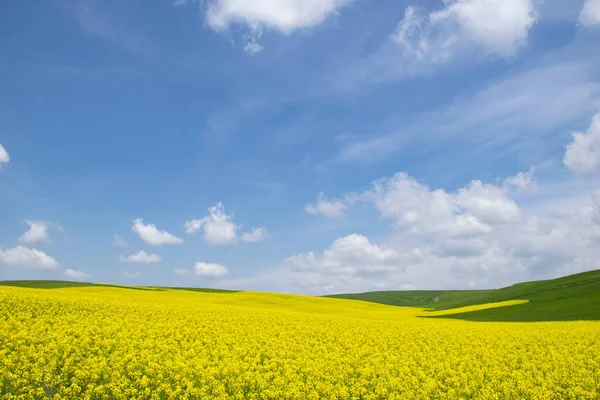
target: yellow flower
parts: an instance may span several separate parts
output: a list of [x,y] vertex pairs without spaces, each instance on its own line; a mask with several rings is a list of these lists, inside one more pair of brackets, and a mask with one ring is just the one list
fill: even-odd
[[7,399],[323,399],[557,399],[600,399],[600,322],[502,323],[479,323],[455,320],[417,318],[430,311],[337,299],[258,293],[213,294],[181,291],[146,291],[92,286],[79,288],[40,290],[0,286],[0,399]]

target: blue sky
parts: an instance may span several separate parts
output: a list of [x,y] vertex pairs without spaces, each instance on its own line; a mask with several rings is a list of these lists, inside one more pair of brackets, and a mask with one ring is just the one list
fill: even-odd
[[0,279],[74,279],[137,285],[207,286],[317,294],[380,289],[495,287],[527,279],[546,278],[600,267],[600,1],[472,0],[439,1],[279,0],[140,1],[45,0],[1,5],[0,114]]

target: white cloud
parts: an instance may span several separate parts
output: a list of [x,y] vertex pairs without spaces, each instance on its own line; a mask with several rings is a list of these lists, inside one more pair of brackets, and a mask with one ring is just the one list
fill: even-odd
[[403,270],[403,263],[406,259],[406,255],[385,246],[380,246],[370,243],[367,237],[355,233],[336,240],[330,248],[326,249],[321,257],[316,256],[313,252],[293,256],[285,260],[297,272],[313,271],[325,274],[335,274],[356,275],[362,273],[376,273],[398,271]]
[[600,112],[593,116],[591,124],[586,132],[576,132],[572,134],[573,138],[572,142],[566,146],[566,150],[563,161],[564,165],[574,174],[580,176],[585,176],[600,175]]
[[594,219],[596,223],[600,225],[600,189],[595,191],[592,196],[592,200],[594,204]]
[[600,0],[586,0],[585,2],[579,18],[579,22],[586,27],[591,27],[596,25],[600,25]]
[[264,48],[254,40],[249,40],[244,47],[244,51],[251,54],[257,54],[263,51]]
[[[600,191],[587,191],[583,197],[545,200],[538,200],[528,197],[528,207],[523,210],[511,196],[511,189],[530,185],[535,179],[532,171],[502,180],[496,185],[474,181],[454,191],[430,188],[404,173],[376,181],[370,189],[358,194],[348,195],[348,205],[360,202],[373,204],[382,217],[394,222],[394,233],[379,243],[373,243],[365,236],[355,235],[339,238],[320,256],[311,252],[290,257],[285,261],[293,277],[287,277],[291,290],[318,294],[404,288],[413,285],[422,289],[458,288],[473,287],[484,288],[505,286],[520,281],[550,278],[597,268],[600,264]],[[569,195],[568,191],[557,191],[538,183],[540,191],[554,193],[557,197]]]
[[508,178],[504,180],[504,186],[510,188],[511,186],[520,189],[528,190],[536,188],[536,182],[534,176],[534,171],[532,167],[528,172],[520,172],[516,175]]
[[216,278],[225,276],[229,274],[228,269],[224,266],[219,264],[211,263],[200,262],[196,262],[194,269],[194,272],[196,275],[210,278]]
[[339,200],[335,199],[327,199],[321,191],[315,204],[307,204],[305,207],[305,211],[310,214],[315,215],[324,215],[330,217],[343,217],[347,207],[344,203]]
[[247,232],[243,233],[242,238],[243,241],[251,243],[258,242],[264,240],[267,234],[267,232],[266,227],[262,226],[260,227],[256,227],[252,228],[251,232]]
[[8,163],[10,160],[9,154],[8,153],[5,149],[3,145],[0,144],[0,167],[4,164]]
[[209,26],[216,30],[225,30],[229,25],[236,24],[245,25],[249,32],[245,40],[245,50],[255,53],[263,49],[257,42],[264,29],[272,29],[287,34],[297,29],[308,28],[320,24],[331,15],[344,6],[352,2],[354,0],[257,0],[253,1],[241,0],[209,0],[206,15],[206,19]]
[[177,275],[183,276],[184,275],[188,275],[192,273],[192,271],[188,269],[180,268],[174,268],[173,272]]
[[49,243],[50,242],[48,234],[48,226],[47,222],[43,221],[38,221],[26,220],[25,223],[29,226],[29,230],[22,235],[19,239],[20,242],[31,244]]
[[374,182],[372,189],[353,197],[353,201],[363,201],[372,202],[384,217],[394,220],[397,226],[406,230],[413,235],[424,236],[436,236],[445,238],[478,236],[490,232],[493,226],[518,221],[521,217],[521,212],[515,202],[509,198],[506,189],[473,180],[467,187],[459,189],[454,193],[449,193],[442,189],[431,190],[405,173],[398,173],[391,177]]
[[521,218],[521,211],[515,202],[509,198],[506,189],[492,185],[484,184],[480,181],[473,181],[465,188],[461,188],[453,198],[457,206],[464,212],[469,213],[482,222],[489,225],[496,225],[514,222],[518,222]]
[[451,58],[455,52],[461,51],[471,45],[479,46],[487,53],[505,57],[514,55],[520,46],[526,43],[529,30],[536,21],[537,17],[534,0],[448,0],[443,9],[425,14],[413,6],[407,7],[403,19],[399,24],[392,38],[405,51],[406,55],[429,61],[436,61]]
[[122,262],[131,263],[142,263],[146,264],[155,263],[162,261],[160,256],[154,254],[150,254],[150,255],[143,251],[138,252],[130,255],[125,257],[126,256],[121,255],[118,260]]
[[441,241],[433,250],[436,255],[444,257],[447,256],[456,256],[463,257],[476,256],[484,254],[488,244],[480,238],[457,238],[455,239],[450,239],[445,241]]
[[272,28],[284,33],[289,33],[295,30],[320,24],[329,16],[342,7],[348,4],[353,0],[258,0],[250,2],[245,0],[211,0],[206,15],[208,24],[215,29],[223,29],[234,23],[242,23],[252,29],[263,27]]
[[79,281],[83,281],[90,278],[92,276],[82,271],[74,270],[70,269],[66,269],[63,273],[66,277]]
[[237,231],[240,227],[232,222],[232,215],[226,215],[224,207],[222,203],[218,203],[208,209],[209,215],[201,219],[195,219],[185,222],[186,233],[192,234],[201,229],[203,230],[203,240],[210,245],[226,245],[235,244],[237,237]]
[[40,250],[27,248],[22,246],[16,246],[16,247],[4,250],[0,249],[0,263],[22,267],[28,269],[55,269],[59,267],[59,263],[53,258]]
[[122,274],[123,277],[127,279],[134,279],[139,277],[142,275],[138,272],[133,272],[123,271]]
[[171,234],[165,231],[158,230],[156,226],[152,224],[145,225],[142,219],[139,218],[134,221],[132,229],[136,233],[148,244],[154,246],[158,246],[166,244],[179,244],[184,243],[182,239]]
[[115,234],[114,236],[113,243],[115,246],[120,247],[127,247],[128,245],[120,236]]

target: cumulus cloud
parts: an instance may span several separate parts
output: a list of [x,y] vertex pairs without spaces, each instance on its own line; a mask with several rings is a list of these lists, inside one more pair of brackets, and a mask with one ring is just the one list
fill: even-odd
[[31,244],[35,244],[46,243],[50,242],[48,234],[48,226],[47,222],[43,221],[38,221],[26,220],[25,223],[29,226],[29,230],[22,235],[19,239],[20,242]]
[[403,18],[392,37],[396,44],[402,48],[406,54],[423,60],[436,61],[451,58],[455,52],[474,45],[479,47],[488,53],[503,57],[512,56],[527,40],[529,30],[537,20],[534,0],[447,0],[443,9],[428,13],[414,6],[407,7]]
[[600,225],[600,189],[595,191],[592,196],[592,200],[594,204],[594,221]]
[[123,277],[127,279],[134,279],[139,277],[142,275],[138,272],[133,272],[123,271],[122,274]]
[[314,271],[327,274],[341,274],[354,275],[362,273],[375,273],[401,271],[407,256],[394,249],[373,244],[364,235],[352,234],[336,240],[329,248],[324,251],[322,256],[317,256],[312,252],[293,256],[285,260],[296,271]]
[[257,43],[264,29],[271,29],[286,34],[298,29],[308,28],[319,24],[344,6],[352,2],[354,0],[260,0],[256,1],[236,0],[209,0],[206,12],[206,20],[209,26],[216,30],[223,30],[234,24],[244,25],[248,31],[244,38],[246,51],[253,53],[259,52],[263,48]]
[[580,176],[585,176],[600,175],[600,112],[593,116],[591,124],[586,132],[576,132],[572,134],[573,139],[571,143],[566,146],[566,151],[563,160],[564,165],[574,174]]
[[315,204],[307,204],[305,207],[305,211],[310,214],[315,215],[323,215],[329,217],[334,217],[336,218],[343,217],[347,207],[342,201],[335,199],[329,199],[325,197],[324,193],[320,192],[318,198]]
[[223,277],[229,274],[228,269],[224,266],[219,264],[211,263],[199,262],[195,262],[194,273],[199,276],[210,278],[216,278]]
[[250,2],[243,0],[211,0],[206,15],[208,24],[215,29],[223,29],[234,23],[241,23],[251,28],[258,27],[272,28],[284,33],[289,33],[297,29],[309,27],[322,23],[326,18],[345,5],[349,4],[353,0],[261,0]]
[[113,241],[113,245],[117,246],[118,247],[127,247],[128,245],[120,236],[115,234],[114,237]]
[[9,154],[8,153],[5,149],[3,145],[0,144],[0,167],[2,167],[2,164],[5,164],[9,162],[10,160]]
[[600,25],[600,0],[585,0],[583,8],[579,17],[579,21],[582,25],[586,27],[590,27]]
[[405,173],[400,173],[374,182],[371,188],[361,193],[348,195],[349,205],[359,202],[373,205],[381,217],[393,221],[392,235],[377,243],[357,234],[339,238],[321,255],[311,252],[290,257],[285,263],[294,276],[291,281],[298,291],[318,294],[375,290],[397,290],[412,284],[420,289],[459,288],[473,287],[484,288],[504,286],[519,281],[549,278],[597,268],[600,261],[600,190],[590,192],[585,197],[553,203],[540,207],[529,205],[527,209],[522,209],[511,196],[512,190],[530,186],[535,180],[532,171],[504,179],[497,184],[489,184],[475,180],[456,190],[432,189]]
[[151,224],[144,224],[142,219],[138,217],[133,223],[132,230],[137,234],[148,244],[154,246],[160,246],[166,244],[180,244],[184,241],[180,238],[175,236],[168,232],[159,230],[155,225]]
[[70,269],[66,269],[63,273],[66,277],[79,281],[83,281],[90,278],[92,276],[82,271],[74,270]]
[[242,238],[244,242],[252,243],[259,242],[265,239],[267,232],[266,227],[262,226],[260,227],[256,227],[252,228],[251,232],[247,232],[243,233]]
[[117,261],[129,263],[141,263],[145,264],[156,263],[162,261],[161,257],[157,255],[153,254],[148,254],[143,251],[139,251],[139,252],[126,256],[121,255]]
[[470,237],[489,233],[494,226],[517,221],[521,218],[521,213],[516,203],[510,198],[505,188],[483,183],[479,181],[473,181],[467,186],[458,190],[454,193],[449,193],[442,189],[432,190],[403,172],[387,178],[376,181],[371,189],[359,195],[353,197],[353,201],[364,201],[373,203],[383,216],[393,220],[398,227],[403,228],[413,235],[449,238],[458,237]]
[[202,229],[204,241],[210,245],[226,245],[235,244],[237,237],[237,232],[240,227],[232,222],[233,216],[225,214],[225,209],[222,203],[218,203],[208,209],[209,215],[201,219],[195,219],[185,222],[186,233],[192,234]]
[[59,267],[59,263],[53,258],[42,251],[36,249],[32,249],[21,246],[17,246],[15,247],[4,250],[0,249],[0,263],[30,269],[55,269]]
[[468,213],[476,218],[483,223],[489,225],[498,225],[507,223],[518,222],[521,218],[521,211],[515,202],[511,199],[503,188],[488,184],[484,184],[480,181],[473,181],[465,188],[461,188],[452,198],[462,213]]

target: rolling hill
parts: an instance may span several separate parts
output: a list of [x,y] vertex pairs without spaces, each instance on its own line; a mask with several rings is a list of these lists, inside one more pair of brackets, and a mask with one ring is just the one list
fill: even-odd
[[46,289],[69,288],[74,287],[97,286],[111,287],[138,290],[149,290],[153,291],[170,289],[168,290],[181,290],[211,293],[235,293],[239,291],[222,289],[183,287],[155,287],[133,286],[127,286],[108,284],[84,282],[79,282],[56,280],[9,280],[5,281],[0,281],[0,286],[9,286],[29,288]]
[[422,307],[438,310],[446,310],[461,307],[512,300],[529,300],[529,303],[510,306],[442,316],[442,317],[475,321],[556,321],[579,320],[600,320],[600,269],[550,280],[526,282],[499,289],[488,290],[406,291],[384,291],[353,294],[341,294],[327,296],[338,298],[358,300],[397,306]]
[[[528,302],[504,307],[496,307],[467,312],[439,315],[433,314],[427,318],[449,318],[476,321],[560,321],[583,320],[600,320],[600,269],[554,279],[520,283],[504,288],[488,290],[446,290],[404,291],[383,291],[349,294],[330,295],[325,297],[363,301],[395,306],[427,308],[433,311],[448,310],[484,304],[506,302],[514,300],[528,300]],[[138,287],[65,281],[30,281],[0,281],[0,285],[45,289],[77,287],[95,285],[140,290],[180,290],[215,293],[233,293],[237,291],[205,288],[165,287]]]

